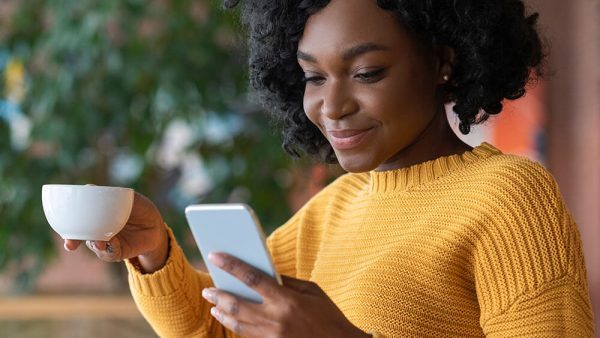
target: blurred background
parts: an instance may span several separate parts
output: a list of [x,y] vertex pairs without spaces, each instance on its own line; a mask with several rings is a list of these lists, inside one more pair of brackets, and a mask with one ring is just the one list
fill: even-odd
[[[104,264],[85,250],[66,254],[61,241],[48,227],[41,206],[41,185],[51,183],[112,185],[133,187],[156,202],[195,266],[203,266],[182,214],[186,205],[193,203],[237,201],[252,205],[268,233],[281,224],[311,196],[341,172],[339,168],[292,160],[281,150],[279,133],[248,94],[244,45],[235,12],[223,11],[219,1],[197,0],[0,0],[0,337],[154,337],[130,298],[123,264]],[[528,0],[529,5],[540,13],[540,27],[550,47],[549,78],[532,87],[525,98],[507,103],[501,117],[476,128],[465,140],[473,146],[486,140],[506,152],[524,155],[544,164],[556,178],[581,231],[597,323],[600,328],[600,110],[600,3],[593,0]]]

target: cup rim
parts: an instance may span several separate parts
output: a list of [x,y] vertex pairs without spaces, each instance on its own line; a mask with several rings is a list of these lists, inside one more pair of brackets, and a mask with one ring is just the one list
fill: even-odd
[[97,188],[109,190],[122,190],[133,191],[133,188],[114,186],[103,186],[99,185],[83,184],[44,184],[43,183],[42,188],[49,187],[69,187],[84,188],[82,189],[88,188],[92,188],[96,189]]

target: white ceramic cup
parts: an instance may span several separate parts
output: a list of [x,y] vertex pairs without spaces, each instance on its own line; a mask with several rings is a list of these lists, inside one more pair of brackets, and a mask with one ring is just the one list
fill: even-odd
[[45,215],[50,225],[63,239],[86,240],[97,240],[108,241],[122,229],[128,220],[133,206],[134,190],[129,188],[86,185],[58,185],[52,184],[42,186],[42,202]]

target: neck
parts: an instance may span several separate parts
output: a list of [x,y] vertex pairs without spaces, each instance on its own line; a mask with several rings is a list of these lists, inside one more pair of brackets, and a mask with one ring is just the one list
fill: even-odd
[[446,116],[444,106],[442,105],[422,133],[409,145],[396,154],[388,161],[375,169],[377,171],[384,171],[405,168],[417,164],[432,160],[440,157],[463,153],[472,149],[472,148],[461,141],[453,131]]

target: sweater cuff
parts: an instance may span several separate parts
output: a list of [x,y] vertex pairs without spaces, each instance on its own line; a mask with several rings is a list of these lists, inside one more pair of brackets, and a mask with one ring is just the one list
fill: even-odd
[[186,277],[195,275],[195,270],[187,261],[180,246],[177,242],[171,229],[166,225],[169,242],[169,250],[167,260],[164,266],[160,269],[152,273],[146,274],[142,273],[137,266],[137,258],[126,259],[125,262],[129,275],[129,279],[130,287],[135,290],[141,295],[145,296],[154,297],[166,296],[180,289],[183,284]]

